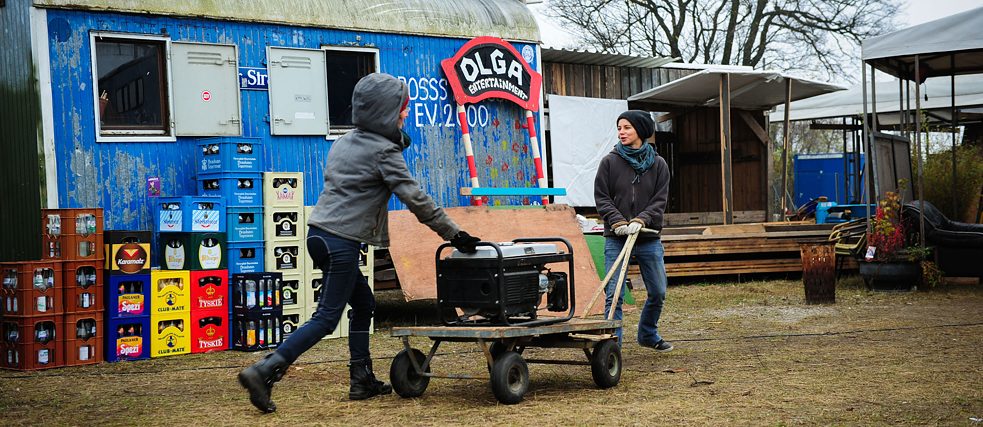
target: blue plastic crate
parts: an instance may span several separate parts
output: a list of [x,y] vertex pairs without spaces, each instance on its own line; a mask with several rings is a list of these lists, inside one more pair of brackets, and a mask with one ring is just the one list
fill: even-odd
[[160,232],[226,232],[226,201],[223,197],[207,196],[177,196],[175,197],[159,197],[153,205],[155,231]]
[[196,154],[196,169],[198,174],[221,173],[225,172],[238,173],[259,173],[263,171],[262,140],[258,138],[208,138],[198,140]]
[[[151,342],[150,316],[139,316],[141,317],[111,318],[106,322],[105,345],[105,358],[107,362],[127,361],[149,359]],[[121,328],[123,333],[119,334]]]
[[262,175],[258,173],[215,173],[198,175],[197,180],[198,190],[200,194],[212,196],[221,196],[225,198],[228,207],[261,207],[263,202],[262,193]]
[[255,242],[264,240],[264,229],[263,224],[264,220],[262,208],[258,208],[233,207],[227,209],[227,218],[228,242]]
[[228,266],[229,274],[252,273],[265,272],[265,263],[264,242],[234,242],[228,243]]
[[105,298],[106,313],[108,318],[140,317],[150,315],[150,274],[121,275],[108,275],[108,283],[104,290]]

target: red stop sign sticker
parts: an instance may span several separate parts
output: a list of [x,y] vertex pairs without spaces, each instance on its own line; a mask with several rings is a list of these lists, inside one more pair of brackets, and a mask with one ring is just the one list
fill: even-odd
[[201,97],[203,101],[210,101],[211,97],[211,96],[210,92],[206,90],[202,92]]

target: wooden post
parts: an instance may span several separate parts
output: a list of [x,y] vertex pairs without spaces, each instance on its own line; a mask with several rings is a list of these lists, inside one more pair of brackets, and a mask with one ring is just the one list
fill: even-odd
[[[922,146],[921,134],[921,130],[922,119],[921,121],[920,96],[921,75],[919,55],[916,54],[914,58],[915,62],[915,85],[916,107],[916,129],[915,133],[916,141],[918,184],[919,212],[919,241],[921,248],[925,247],[924,205],[923,182],[923,175],[922,166],[923,162],[921,146]],[[912,183],[907,184],[912,186]]]
[[[866,68],[866,64],[863,60],[861,63],[861,72],[863,112],[862,120],[864,149],[866,156],[864,163],[864,169],[862,182],[863,186],[861,190],[863,195],[863,202],[869,215],[871,192],[871,175],[873,159],[873,155],[871,150],[873,137],[868,114]],[[869,238],[872,230],[872,221],[868,220],[866,223],[866,233]]]
[[[531,110],[525,110],[526,124],[530,141],[536,173],[539,188],[547,188],[547,183],[544,175],[544,171],[540,154],[538,139],[536,131],[534,118]],[[549,201],[548,197],[544,195],[541,199],[542,205],[548,205]]]
[[723,223],[726,225],[733,223],[733,210],[732,175],[731,134],[730,87],[729,74],[723,73],[721,76],[719,93],[720,99],[721,156],[722,192]]
[[782,168],[781,207],[783,219],[787,218],[786,214],[787,210],[788,178],[788,153],[790,145],[790,115],[791,79],[786,78],[783,130]]
[[[472,189],[480,187],[477,176],[476,166],[474,156],[465,108],[463,104],[458,104],[457,107],[458,118],[462,132],[462,142],[465,148],[470,180]],[[472,204],[476,206],[482,206],[482,197],[477,197],[472,199]]]

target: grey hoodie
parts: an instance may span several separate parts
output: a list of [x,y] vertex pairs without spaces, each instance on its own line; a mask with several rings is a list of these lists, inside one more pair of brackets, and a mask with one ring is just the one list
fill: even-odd
[[324,171],[324,186],[317,203],[306,223],[340,237],[380,246],[389,246],[387,203],[391,195],[395,194],[421,222],[429,227],[447,241],[461,230],[432,199],[420,187],[409,171],[402,153],[404,140],[398,125],[400,110],[408,96],[408,88],[393,76],[381,73],[373,73],[361,79],[354,88],[352,118],[356,128],[334,142],[329,152]]

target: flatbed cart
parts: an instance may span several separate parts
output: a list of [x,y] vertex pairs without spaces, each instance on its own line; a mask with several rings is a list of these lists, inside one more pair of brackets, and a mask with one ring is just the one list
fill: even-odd
[[[533,326],[433,326],[393,327],[391,335],[402,339],[404,348],[395,357],[390,368],[390,380],[396,393],[405,398],[418,397],[424,393],[431,378],[472,379],[482,379],[487,377],[464,374],[440,374],[432,372],[433,362],[442,342],[473,342],[477,344],[487,362],[492,390],[498,401],[504,404],[515,404],[522,400],[529,386],[528,363],[575,365],[590,365],[594,383],[602,389],[613,387],[621,380],[622,358],[614,330],[622,325],[620,320],[581,319],[576,318],[564,322]],[[522,358],[522,353],[526,348],[561,348],[582,349],[587,361]],[[427,355],[411,346],[410,337],[428,337],[433,343]]]

